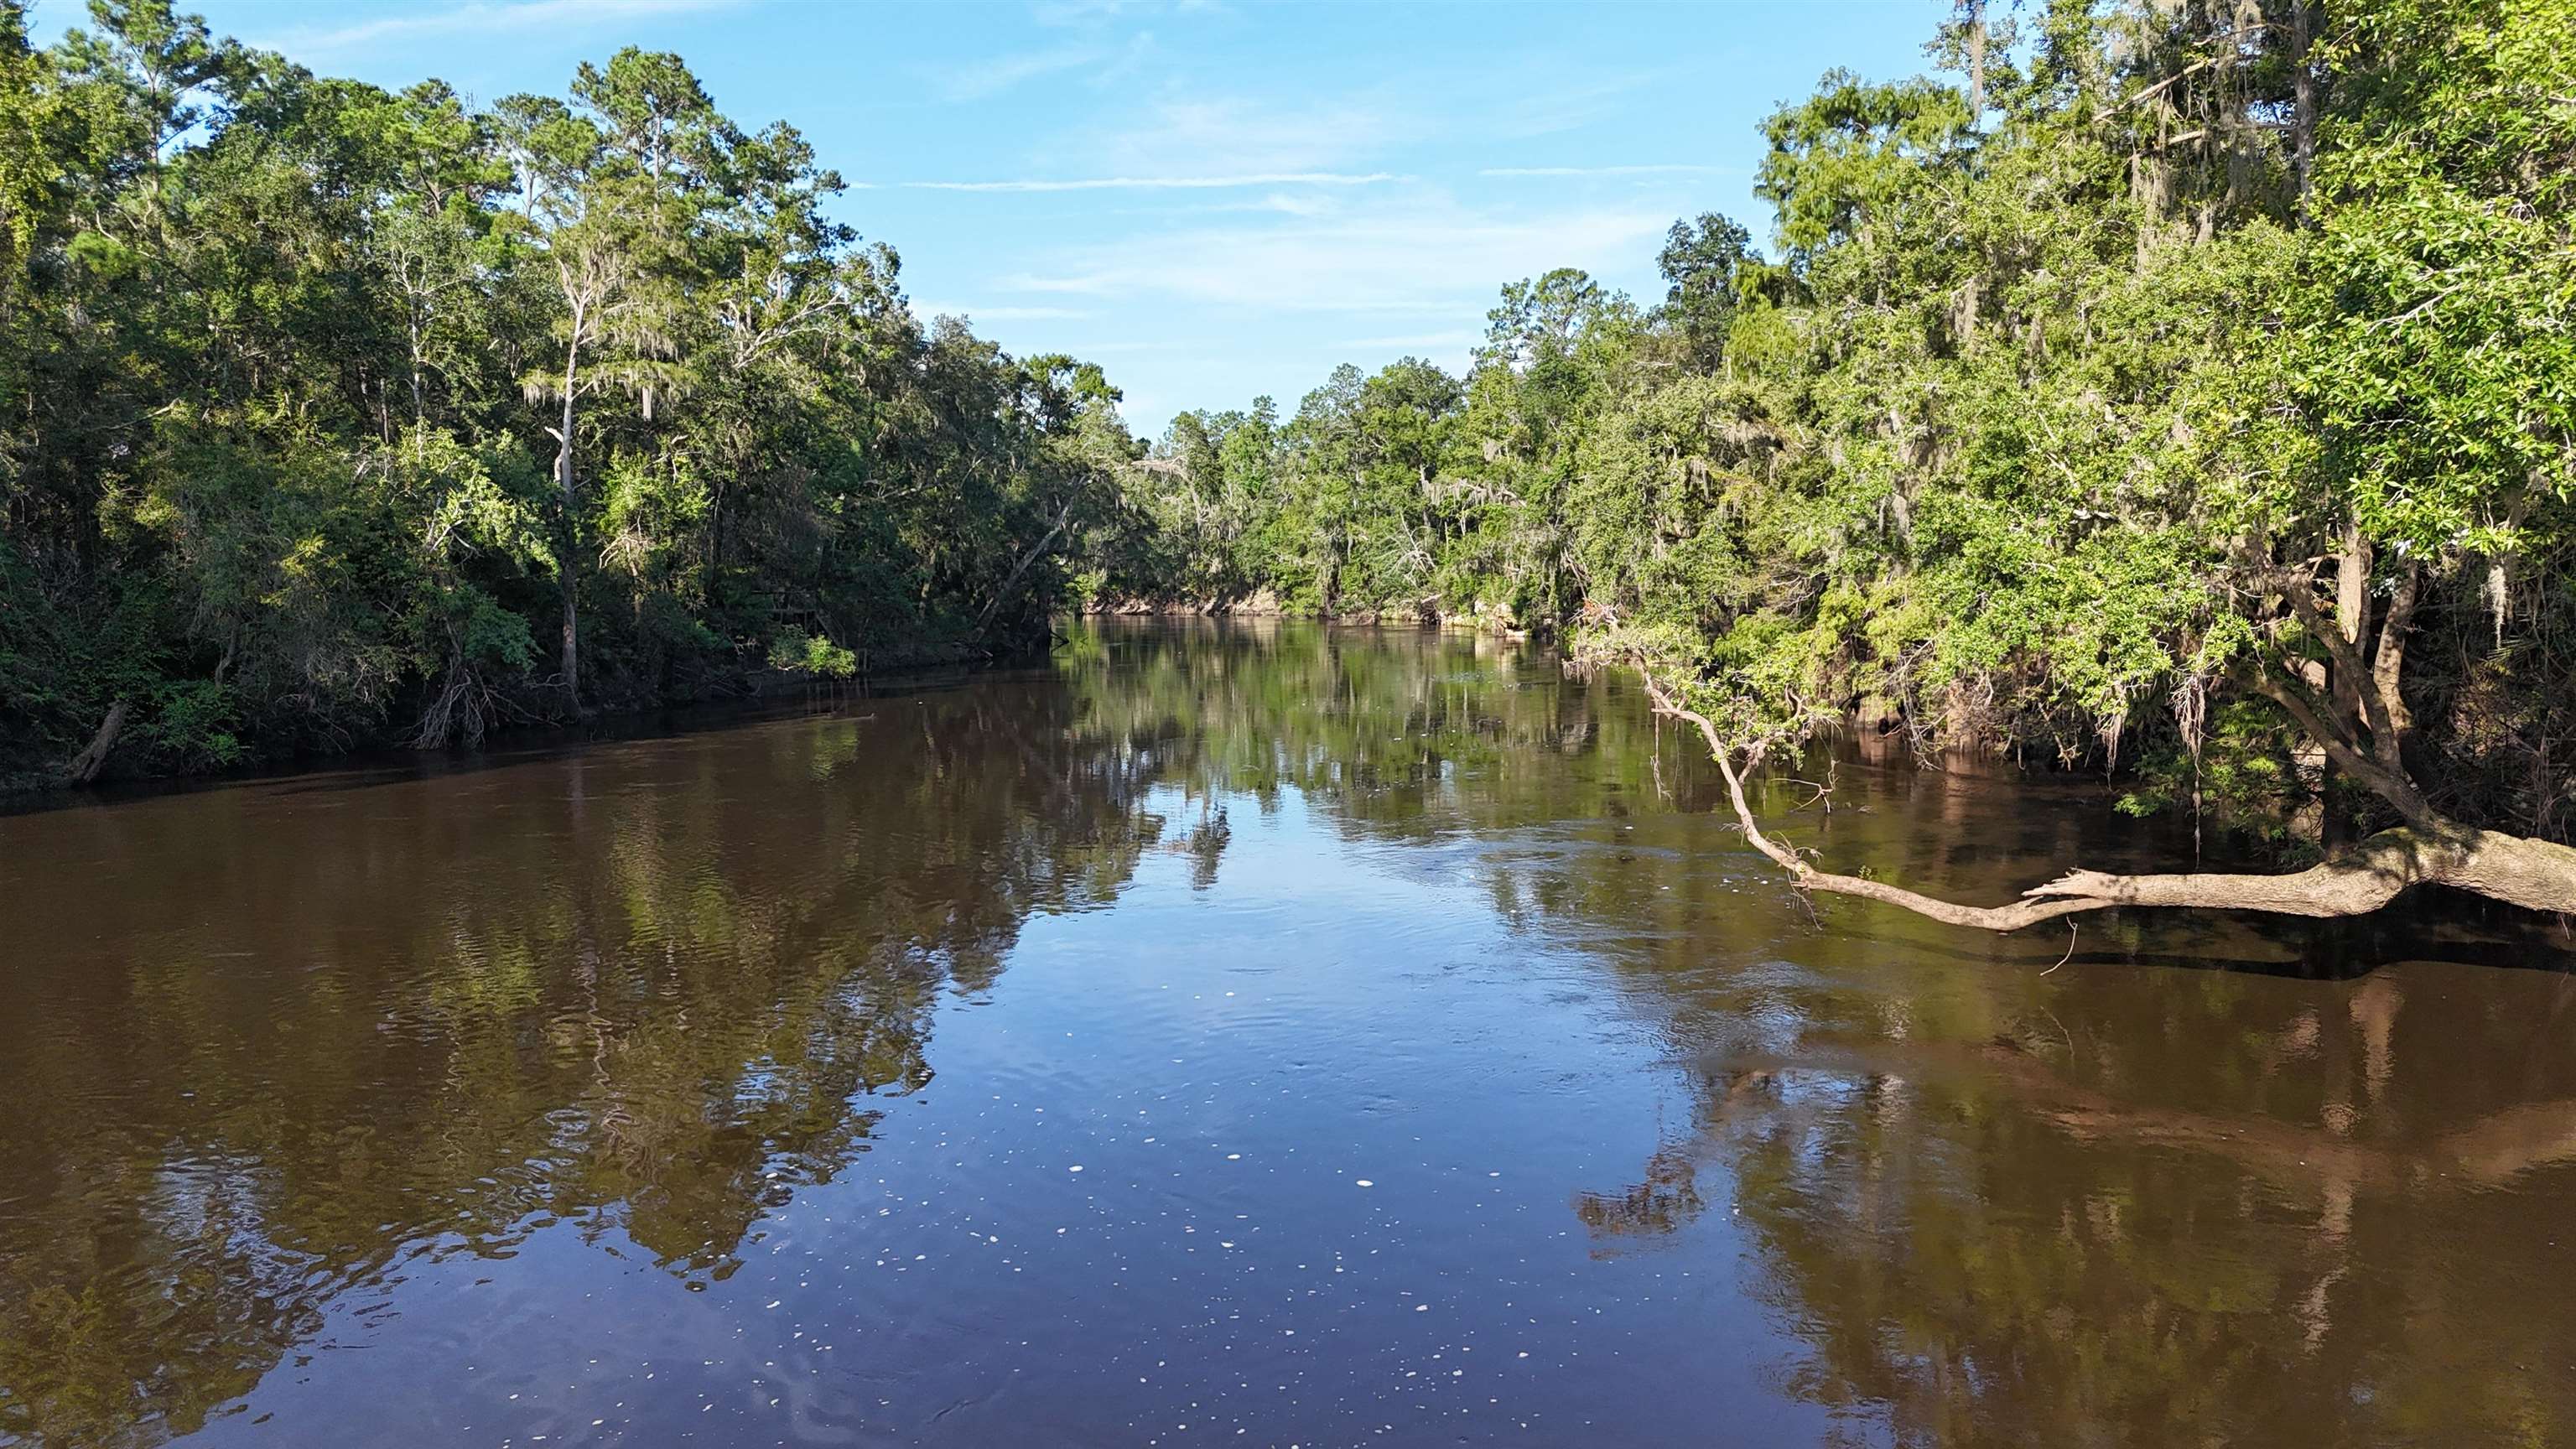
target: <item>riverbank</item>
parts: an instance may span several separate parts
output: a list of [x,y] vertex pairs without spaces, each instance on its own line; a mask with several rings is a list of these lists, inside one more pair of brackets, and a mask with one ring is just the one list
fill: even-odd
[[340,748],[246,749],[237,759],[209,759],[196,768],[152,769],[143,751],[123,749],[111,738],[104,766],[88,779],[72,781],[63,763],[40,761],[0,770],[0,811],[39,810],[101,794],[128,796],[169,788],[235,783],[287,776],[359,762],[428,761],[657,733],[673,718],[711,722],[762,715],[798,699],[862,696],[947,680],[980,666],[1023,662],[1043,655],[1052,635],[977,646],[961,641],[909,641],[873,647],[847,676],[763,665],[692,673],[683,687],[666,693],[628,691],[587,703],[577,714],[565,715],[559,691],[539,683],[515,684],[496,706],[497,718],[478,741],[422,745],[412,742],[408,726],[348,737]]
[[1506,609],[1478,604],[1463,612],[1444,609],[1436,600],[1421,600],[1409,606],[1332,610],[1291,606],[1265,587],[1242,596],[1216,599],[1198,598],[1122,597],[1087,601],[1077,612],[1090,617],[1218,617],[1300,619],[1335,624],[1405,625],[1484,632],[1506,637],[1524,639],[1544,635],[1546,631],[1528,626]]

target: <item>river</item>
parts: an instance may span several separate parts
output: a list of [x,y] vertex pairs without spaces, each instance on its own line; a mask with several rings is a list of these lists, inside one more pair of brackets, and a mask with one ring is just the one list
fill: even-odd
[[[397,760],[0,818],[0,1441],[34,1445],[1955,1444],[2543,1444],[2576,1437],[2576,983],[2552,937],[2499,942],[2435,911],[2330,933],[2201,915],[1982,937],[1851,901],[1801,902],[1732,828],[1705,763],[1617,677],[1571,677],[1543,650],[1455,634],[1262,625],[1096,624],[1039,664],[696,729],[440,762]],[[2107,811],[2099,788],[1923,771],[1845,754],[1766,796],[1782,832],[1835,863],[1991,901],[2067,862],[2154,864],[2190,843]]]

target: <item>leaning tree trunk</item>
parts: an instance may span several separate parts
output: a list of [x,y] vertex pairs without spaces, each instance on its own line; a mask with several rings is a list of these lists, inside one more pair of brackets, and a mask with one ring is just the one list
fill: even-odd
[[[2307,917],[2345,917],[2373,912],[2415,884],[2439,884],[2537,911],[2576,915],[2576,847],[2462,825],[2433,813],[2407,783],[2409,824],[2375,834],[2320,865],[2288,874],[2191,873],[2120,875],[2078,868],[2024,892],[2021,900],[1989,908],[1950,902],[1875,880],[1823,871],[1761,830],[1744,790],[1742,773],[1758,762],[1759,752],[1730,746],[1709,718],[1688,708],[1649,675],[1645,686],[1656,711],[1698,728],[1723,774],[1734,810],[1750,844],[1790,874],[1795,888],[1879,900],[1949,924],[2004,932],[2063,916],[2125,906],[2244,910]],[[2347,758],[2340,740],[2327,745],[2345,763],[2367,768],[2376,762]]]
[[1066,529],[1073,515],[1075,500],[1068,498],[1063,503],[1053,524],[1037,542],[1024,552],[1001,582],[978,615],[978,629],[987,625],[1000,607],[1010,596],[1010,591],[1031,565],[1035,563]]
[[129,712],[129,702],[120,697],[112,705],[89,745],[66,766],[65,773],[66,784],[81,785],[92,783],[101,774],[119,738]]

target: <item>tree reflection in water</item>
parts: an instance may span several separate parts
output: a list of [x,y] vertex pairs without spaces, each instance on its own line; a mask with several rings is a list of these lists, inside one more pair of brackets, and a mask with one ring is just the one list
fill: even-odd
[[1715,1211],[1750,1233],[1765,1297],[1808,1347],[1791,1380],[1797,1394],[1886,1421],[1900,1443],[2555,1442],[2576,1420],[2576,1326],[2555,1271],[2576,1153],[2576,1060],[2564,1031],[2576,978],[2417,961],[2346,981],[2097,967],[2045,975],[2051,943],[2037,943],[2015,970],[1921,961],[1891,971],[1884,945],[1825,931],[1789,948],[1800,969],[1757,987],[1728,972],[1670,973],[1639,993],[1667,1014],[1693,1113],[1625,1188],[1580,1193],[1574,1207],[1602,1253],[1643,1251]]
[[[0,820],[15,959],[0,1025],[0,1433],[46,1444],[150,1443],[189,1432],[279,1364],[390,1310],[415,1264],[511,1257],[553,1225],[700,1287],[733,1274],[764,1217],[866,1153],[893,1101],[928,1084],[940,1001],[992,994],[1030,915],[1107,907],[1155,851],[1179,857],[1192,890],[1217,890],[1248,826],[1296,797],[1388,871],[1469,881],[1530,952],[1582,961],[1587,993],[1655,1040],[1690,1109],[1631,1182],[1567,1184],[1597,1254],[1651,1253],[1741,1223],[1761,1297],[1802,1348],[1781,1386],[1904,1442],[2554,1441],[2576,1426],[2576,1311],[2558,1288],[2576,1200],[2576,980],[2491,963],[2546,960],[2551,949],[2477,944],[2477,920],[2426,911],[2332,937],[2211,918],[2089,921],[2078,938],[1974,939],[1855,903],[1798,904],[1726,828],[1708,771],[1614,678],[1569,678],[1542,653],[1467,636],[1233,627],[1081,630],[1049,665],[804,717],[427,774],[327,775]],[[1848,756],[1812,763],[1832,813],[1781,789],[1786,833],[1837,861],[1995,900],[2076,855],[2110,865],[2167,851],[2078,789],[1909,770]]]
[[354,805],[330,776],[1,821],[48,848],[11,858],[19,900],[90,900],[120,923],[102,938],[96,916],[29,918],[16,934],[40,972],[0,1021],[0,1054],[10,1065],[0,1150],[14,1177],[0,1206],[0,1430],[52,1444],[144,1443],[187,1431],[316,1334],[333,1300],[387,1296],[416,1258],[509,1257],[533,1232],[567,1219],[595,1241],[633,1245],[682,1278],[725,1278],[755,1220],[864,1151],[888,1100],[931,1081],[925,1046],[939,993],[990,990],[1025,916],[1106,901],[1163,827],[1143,805],[1150,762],[1077,729],[1062,685],[1042,678],[872,704],[853,717],[761,727],[750,750],[738,736],[682,737],[377,786]]

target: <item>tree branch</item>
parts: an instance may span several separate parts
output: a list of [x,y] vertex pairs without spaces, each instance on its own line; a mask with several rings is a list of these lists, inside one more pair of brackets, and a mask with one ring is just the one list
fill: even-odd
[[2315,598],[2316,579],[2302,567],[2264,569],[2263,582],[2279,590],[2310,636],[2326,649],[2332,666],[2329,688],[2334,689],[2336,706],[2358,719],[2364,718],[2358,682],[2367,670],[2356,643],[2358,632],[2348,636],[2338,620],[2327,617]]
[[2372,665],[2372,692],[2378,704],[2378,716],[2386,721],[2385,731],[2374,726],[2373,749],[2383,766],[2402,772],[2402,736],[2412,723],[2400,691],[2407,636],[2420,594],[2420,563],[2410,559],[2397,583],[2383,621]]
[[2439,822],[2429,803],[2402,769],[2384,765],[2371,755],[2364,754],[2347,733],[2329,726],[2306,696],[2273,670],[2261,669],[2255,680],[2256,690],[2281,705],[2334,762],[2390,804],[2412,823],[2427,825]]
[[[1789,846],[1762,831],[1743,786],[1743,774],[1759,762],[1767,741],[1731,743],[1707,715],[1691,709],[1649,673],[1644,686],[1655,712],[1695,726],[1721,770],[1739,823],[1754,848],[1791,875],[1795,888],[1880,901],[1944,923],[2005,932],[2063,916],[2123,906],[2241,910],[2319,918],[2366,914],[2417,884],[2440,883],[2533,909],[2576,913],[2576,848],[2464,827],[2436,816],[2404,775],[2391,773],[2316,722],[2316,732],[2341,763],[2385,793],[2415,823],[2371,836],[2342,856],[2302,871],[2281,874],[2199,873],[2123,875],[2076,869],[2025,892],[2021,900],[1991,908],[1946,901],[1878,881],[1818,870]],[[2273,695],[2306,724],[2315,714],[2306,701],[2284,689]]]

